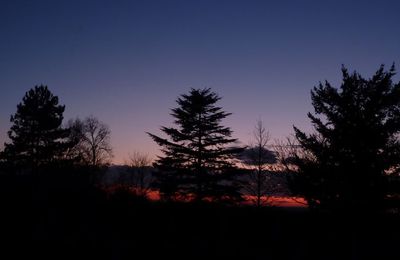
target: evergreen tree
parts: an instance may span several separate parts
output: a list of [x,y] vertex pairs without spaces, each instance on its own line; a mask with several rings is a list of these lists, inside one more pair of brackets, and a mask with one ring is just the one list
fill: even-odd
[[158,181],[160,192],[164,197],[189,196],[197,200],[211,199],[215,200],[228,199],[239,199],[240,195],[236,184],[235,175],[236,171],[233,162],[235,154],[241,151],[241,149],[228,146],[238,140],[231,138],[232,132],[230,128],[220,125],[223,119],[230,115],[215,104],[222,98],[208,88],[206,89],[191,89],[188,95],[182,95],[177,100],[178,107],[172,110],[172,115],[175,119],[174,123],[179,127],[161,127],[162,132],[169,136],[169,139],[162,138],[148,132],[152,139],[162,147],[163,156],[159,157],[155,165],[158,170]]
[[59,104],[58,97],[53,95],[46,86],[36,86],[25,94],[21,103],[17,105],[17,111],[10,119],[12,125],[8,133],[11,143],[5,143],[5,147],[2,156],[6,161],[19,169],[29,170],[33,170],[43,165],[46,165],[61,158],[68,145],[64,140],[68,135],[68,130],[61,127],[65,106]]
[[293,181],[295,191],[305,196],[311,206],[344,209],[375,208],[381,206],[385,196],[387,175],[397,172],[400,161],[400,144],[397,137],[400,131],[400,83],[395,84],[391,81],[394,74],[394,66],[387,72],[382,65],[371,79],[364,79],[357,73],[349,74],[346,69],[342,67],[343,81],[339,90],[333,87],[327,82],[321,83],[311,91],[312,103],[316,114],[308,114],[317,133],[308,135],[298,129],[294,128],[297,139],[303,149],[303,158],[296,158],[299,169]]

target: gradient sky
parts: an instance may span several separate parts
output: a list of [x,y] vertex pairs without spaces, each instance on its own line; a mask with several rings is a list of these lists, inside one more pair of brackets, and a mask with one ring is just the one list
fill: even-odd
[[115,154],[114,163],[121,163],[134,150],[154,156],[160,148],[144,133],[148,131],[159,135],[159,126],[171,124],[170,109],[174,107],[176,98],[191,88],[210,87],[222,97],[220,104],[226,111],[234,113],[224,122],[234,130],[234,136],[247,144],[256,120],[262,119],[274,138],[283,138],[291,134],[293,124],[307,131],[311,129],[306,113],[312,110],[310,103],[310,89],[320,81],[327,80],[337,86],[341,78],[341,64],[369,78],[381,64],[391,65],[394,61],[400,67],[400,1],[199,1],[82,1],[37,1],[0,0],[0,144],[6,141],[10,115],[14,113],[25,92],[36,85],[45,83],[66,107],[65,119],[93,115],[109,125],[112,131],[112,144]]

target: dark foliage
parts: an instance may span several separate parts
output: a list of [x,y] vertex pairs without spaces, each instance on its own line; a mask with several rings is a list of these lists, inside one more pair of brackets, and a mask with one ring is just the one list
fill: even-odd
[[[70,132],[60,127],[64,108],[58,105],[58,99],[51,94],[46,87],[40,86],[28,92],[12,119],[14,124],[10,132],[11,143],[6,145],[5,151],[0,159],[0,237],[2,241],[0,255],[1,259],[143,259],[151,258],[169,259],[224,258],[263,259],[400,259],[398,248],[400,230],[398,221],[399,211],[364,215],[339,214],[321,211],[315,212],[302,208],[256,208],[237,205],[228,206],[218,200],[225,196],[232,198],[238,194],[231,174],[235,169],[231,160],[240,149],[228,148],[235,140],[231,138],[231,130],[220,125],[220,121],[229,115],[213,105],[220,98],[208,89],[192,91],[178,100],[180,107],[172,111],[179,129],[161,128],[170,137],[170,141],[151,135],[164,149],[165,156],[158,159],[159,181],[164,193],[171,187],[170,193],[195,194],[198,199],[213,198],[213,202],[199,201],[195,203],[151,201],[123,185],[116,189],[107,189],[99,184],[98,178],[106,168],[69,162],[66,158],[76,158],[71,146],[78,143]],[[25,170],[34,169],[36,174],[13,174],[16,169]],[[145,159],[138,158],[131,166],[146,167]],[[276,159],[268,151],[268,162],[274,163]],[[390,177],[397,181],[395,167]],[[393,181],[392,189],[396,189],[400,183]],[[392,120],[391,113],[386,119],[385,125]]]
[[1,229],[2,247],[0,254],[1,258],[24,259],[29,258],[52,259],[69,259],[79,257],[90,259],[130,259],[143,258],[178,259],[217,258],[264,259],[398,259],[400,254],[397,249],[399,234],[398,216],[385,214],[359,216],[326,214],[326,212],[310,212],[305,209],[255,208],[251,207],[229,207],[213,203],[183,203],[149,202],[125,189],[117,190],[111,193],[106,193],[87,182],[88,168],[49,169],[45,175],[20,175],[0,176],[0,200],[2,207]]
[[296,162],[299,167],[299,171],[292,183],[295,192],[305,196],[311,206],[339,209],[376,209],[382,207],[387,193],[387,175],[398,175],[398,168],[400,161],[400,144],[398,137],[400,130],[400,83],[395,84],[391,81],[394,74],[394,66],[387,72],[382,65],[371,79],[365,79],[355,72],[351,74],[343,67],[343,81],[339,91],[327,82],[316,87],[311,91],[312,103],[316,114],[308,114],[316,131],[315,134],[307,135],[295,127],[295,134],[304,152],[302,158],[297,158]]
[[12,115],[10,120],[12,124],[10,131],[7,133],[12,143],[6,143],[2,156],[3,160],[12,165],[11,167],[20,171],[31,171],[41,166],[53,163],[62,158],[71,143],[65,142],[70,131],[61,127],[65,106],[59,105],[58,97],[53,95],[46,86],[41,85],[35,87],[27,92],[23,98],[22,103],[18,104],[16,113]]
[[155,164],[158,171],[158,181],[160,191],[164,197],[185,196],[194,196],[196,200],[211,199],[215,200],[228,199],[239,199],[238,185],[235,184],[235,168],[233,163],[234,157],[241,149],[229,147],[229,145],[235,143],[236,139],[231,138],[232,132],[230,128],[220,125],[223,119],[231,115],[215,105],[221,98],[209,89],[192,89],[189,94],[182,95],[177,101],[178,107],[172,110],[172,115],[178,128],[168,127],[160,128],[170,139],[165,139],[149,133],[152,139],[160,145],[165,156],[159,158]]

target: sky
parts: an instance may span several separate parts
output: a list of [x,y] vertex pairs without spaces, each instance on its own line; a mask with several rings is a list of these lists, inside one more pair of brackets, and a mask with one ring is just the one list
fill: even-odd
[[135,151],[146,153],[153,158],[160,153],[157,145],[145,133],[161,134],[160,127],[173,125],[169,110],[176,107],[176,98],[194,88],[211,88],[222,97],[219,103],[225,111],[233,114],[222,123],[234,131],[233,135],[246,145],[252,138],[251,133],[257,120],[262,120],[274,139],[283,139],[293,134],[293,125],[308,132],[313,130],[306,115],[311,109],[310,89],[321,81],[327,80],[335,86],[340,85],[342,64],[369,79],[382,63],[388,67],[393,63],[400,67],[400,1],[234,1],[204,0],[124,1],[78,0],[36,1],[0,0],[0,150],[7,137],[10,116],[16,112],[16,106],[28,90],[36,85],[47,85],[66,107],[64,120],[92,115],[107,124],[112,131],[111,142],[114,152],[114,163],[121,164]]

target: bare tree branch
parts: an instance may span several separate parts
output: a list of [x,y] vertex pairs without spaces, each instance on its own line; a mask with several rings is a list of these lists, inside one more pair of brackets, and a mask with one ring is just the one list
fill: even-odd
[[108,126],[93,116],[89,116],[84,120],[77,119],[73,121],[69,121],[69,128],[72,129],[71,134],[71,138],[75,139],[76,144],[72,152],[77,156],[79,156],[82,162],[89,165],[96,166],[106,165],[110,163],[113,156],[111,147],[110,142],[110,138],[111,132]]
[[268,203],[271,195],[275,192],[278,186],[276,184],[272,175],[273,165],[276,161],[276,156],[274,152],[268,149],[269,143],[271,138],[269,133],[265,128],[262,121],[258,120],[254,128],[252,138],[242,158],[243,166],[249,171],[246,175],[247,180],[244,182],[243,189],[247,195],[250,195],[255,204],[259,207],[266,203]]
[[150,190],[153,179],[152,170],[151,165],[152,161],[148,154],[144,154],[136,151],[130,154],[128,161],[125,163],[129,166],[128,173],[128,180],[129,184],[132,188],[136,195],[143,197],[147,196]]

